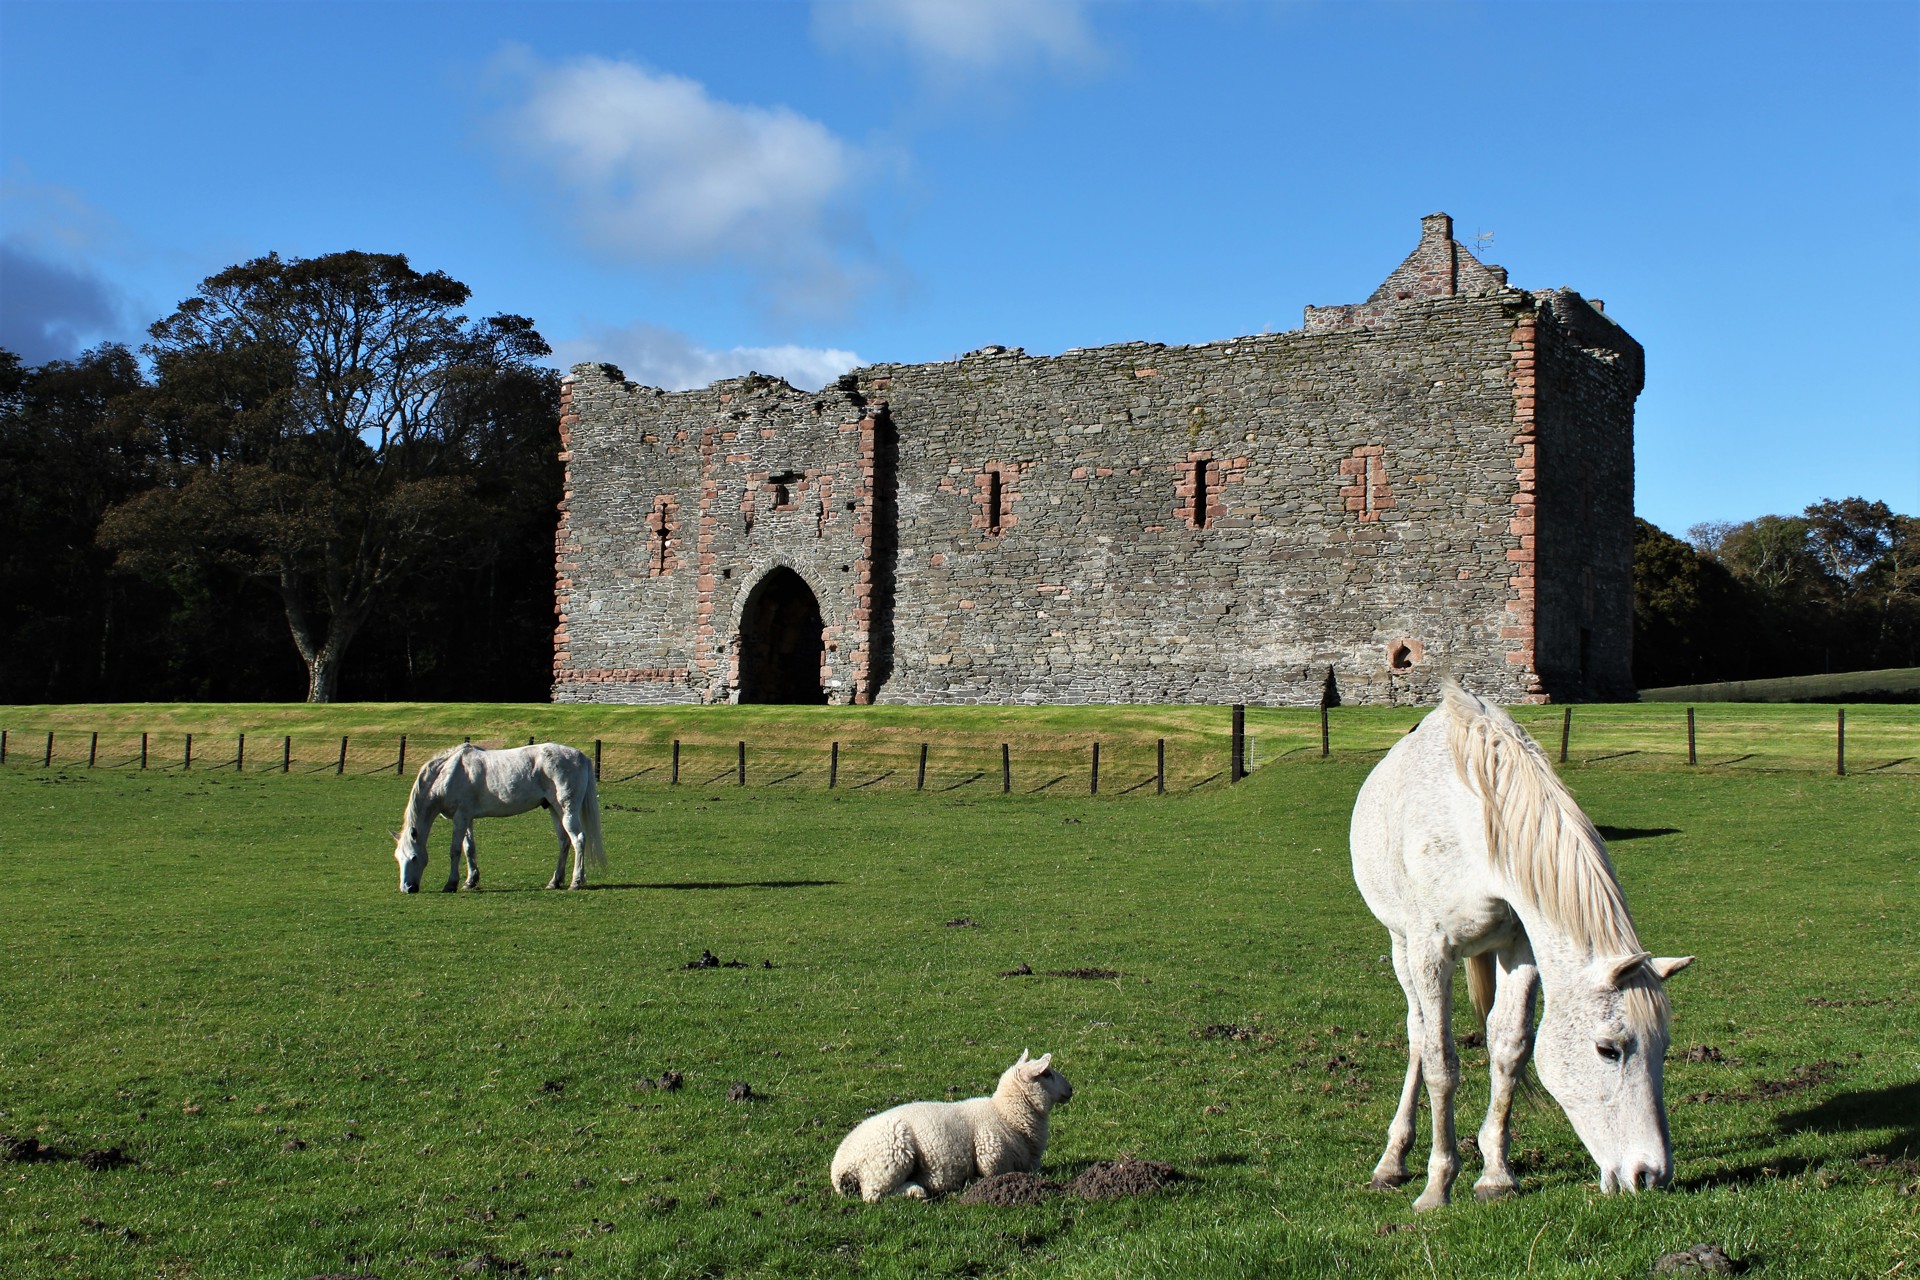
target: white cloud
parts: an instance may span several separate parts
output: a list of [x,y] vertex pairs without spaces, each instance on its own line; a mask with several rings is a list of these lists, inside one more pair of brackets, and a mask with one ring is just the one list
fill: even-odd
[[846,48],[875,38],[896,43],[937,77],[950,79],[1038,61],[1072,64],[1094,61],[1100,53],[1085,19],[1084,0],[816,0],[813,17],[815,34],[823,43]]
[[583,362],[605,362],[618,366],[631,381],[672,391],[703,387],[716,380],[753,372],[781,376],[800,389],[816,390],[834,381],[839,375],[864,363],[856,353],[846,350],[786,345],[716,349],[704,347],[678,331],[641,322],[623,328],[594,327],[578,338],[553,342],[556,360],[564,367]]
[[551,173],[555,192],[589,244],[621,258],[658,265],[695,267],[719,264],[745,267],[776,302],[787,309],[817,312],[842,308],[871,281],[863,223],[848,198],[861,161],[855,148],[822,124],[785,107],[743,105],[716,100],[698,81],[596,56],[548,66],[521,50],[505,54],[499,64],[515,98],[502,117],[511,148]]

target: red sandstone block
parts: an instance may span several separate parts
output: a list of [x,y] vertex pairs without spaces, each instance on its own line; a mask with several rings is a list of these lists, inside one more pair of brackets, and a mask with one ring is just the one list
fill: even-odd
[[1511,666],[1523,666],[1530,665],[1532,655],[1522,652],[1509,652],[1506,656],[1506,662]]

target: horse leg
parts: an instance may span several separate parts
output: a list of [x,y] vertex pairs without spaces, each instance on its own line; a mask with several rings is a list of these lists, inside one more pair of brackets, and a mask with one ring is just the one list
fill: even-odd
[[[563,848],[570,846],[573,854],[573,867],[570,885],[571,889],[582,889],[585,885],[586,833],[581,807],[577,797],[568,796],[564,810],[566,816],[564,820],[559,817],[560,806],[556,806],[556,823],[560,829],[564,840]],[[564,850],[561,857],[564,863],[565,855]]]
[[1404,940],[1396,934],[1392,936],[1392,955],[1395,971],[1406,994],[1408,1009],[1408,1067],[1396,1112],[1390,1126],[1387,1147],[1374,1171],[1370,1186],[1379,1190],[1397,1188],[1409,1180],[1405,1159],[1414,1139],[1418,1090],[1421,1082],[1420,1044],[1423,1038],[1423,1025],[1419,1004],[1413,991]]
[[1459,1167],[1453,1105],[1459,1079],[1458,1055],[1450,1030],[1452,980],[1457,958],[1442,940],[1432,937],[1411,941],[1408,956],[1410,1002],[1417,1001],[1420,1011],[1420,1069],[1428,1091],[1432,1125],[1432,1141],[1427,1184],[1413,1206],[1418,1212],[1446,1206]]
[[477,842],[474,825],[469,824],[465,846],[467,870],[468,872],[465,885],[468,889],[477,889],[479,881],[479,872],[477,854]]
[[1497,994],[1486,1020],[1486,1043],[1489,1055],[1491,1081],[1489,1110],[1477,1137],[1485,1168],[1474,1188],[1476,1197],[1486,1201],[1514,1194],[1517,1183],[1508,1165],[1511,1102],[1533,1048],[1533,1015],[1538,973],[1529,944],[1523,939],[1497,953]]
[[[561,807],[556,796],[547,806],[554,827],[559,849],[555,871],[547,886],[548,889],[560,889],[563,885],[566,871],[568,854],[573,848],[561,815]],[[578,861],[576,857],[576,877],[578,873]]]
[[457,813],[452,819],[452,839],[450,855],[451,860],[448,877],[443,887],[444,892],[455,892],[458,886],[460,869],[466,842],[470,837],[471,819]]

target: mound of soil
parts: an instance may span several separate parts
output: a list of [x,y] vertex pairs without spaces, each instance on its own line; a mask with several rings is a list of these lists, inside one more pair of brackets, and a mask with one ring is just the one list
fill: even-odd
[[1663,1255],[1654,1262],[1651,1269],[1656,1274],[1736,1274],[1745,1270],[1747,1265],[1742,1261],[1730,1258],[1721,1246],[1709,1243],[1696,1245],[1676,1252]]
[[1111,980],[1122,976],[1119,971],[1094,967],[1085,967],[1054,971],[1048,971],[1046,976],[1093,980]]
[[980,927],[976,921],[969,917],[962,916],[944,921],[944,927],[951,928],[976,928]]
[[1726,1061],[1725,1055],[1718,1047],[1710,1045],[1694,1045],[1689,1048],[1684,1055],[1684,1060],[1691,1063],[1722,1063]]
[[747,968],[746,963],[738,960],[722,961],[709,950],[703,948],[701,956],[680,966],[680,970],[695,970],[719,968]]
[[1015,968],[999,972],[998,976],[1004,978],[1018,976],[1033,976],[1034,971],[1029,964],[1023,961]]
[[1258,1033],[1255,1028],[1236,1024],[1212,1024],[1195,1029],[1192,1034],[1201,1039],[1221,1039],[1239,1042],[1254,1039]]
[[964,1190],[958,1197],[959,1202],[965,1204],[983,1204],[1007,1207],[1038,1204],[1067,1190],[1060,1184],[1033,1173],[1010,1172],[992,1176],[976,1182]]
[[119,1147],[104,1149],[89,1149],[79,1157],[80,1165],[91,1171],[99,1171],[119,1168],[134,1164],[133,1160]]
[[755,1100],[761,1096],[755,1094],[749,1083],[744,1081],[735,1081],[729,1087],[726,1094],[727,1101],[748,1101]]
[[64,1158],[60,1152],[32,1137],[0,1133],[0,1160],[23,1162],[49,1161]]
[[1126,1159],[1118,1161],[1096,1163],[1075,1177],[1067,1186],[1069,1193],[1088,1200],[1104,1200],[1157,1193],[1183,1178],[1182,1174],[1171,1165],[1160,1161]]

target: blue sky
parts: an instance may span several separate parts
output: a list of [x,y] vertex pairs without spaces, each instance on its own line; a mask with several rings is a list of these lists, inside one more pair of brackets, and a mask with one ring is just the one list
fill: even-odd
[[500,4],[0,3],[0,341],[37,362],[107,338],[134,341],[210,273],[254,255],[393,250],[472,285],[475,311],[529,314],[565,361],[607,358],[641,381],[680,387],[755,368],[815,386],[854,362],[937,360],[994,342],[1042,353],[1132,339],[1182,343],[1299,326],[1302,306],[1360,301],[1414,245],[1420,215],[1442,209],[1524,288],[1574,287],[1605,305],[1649,351],[1636,443],[1639,512],[1671,532],[1857,494],[1920,515],[1920,311],[1907,294],[1920,275],[1920,4],[1890,3],[1074,3],[1067,0],[820,0],[816,3]]

